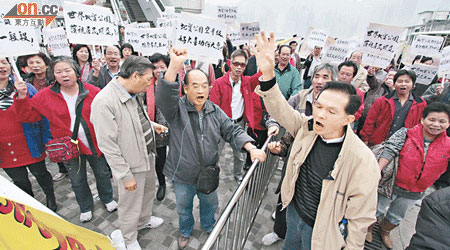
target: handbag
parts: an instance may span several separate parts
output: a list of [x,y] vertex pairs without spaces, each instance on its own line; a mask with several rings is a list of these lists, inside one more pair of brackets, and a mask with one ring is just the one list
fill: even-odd
[[76,115],[74,127],[72,137],[66,136],[50,140],[45,146],[45,150],[51,162],[67,162],[80,157],[80,153],[78,145],[78,142],[77,138],[80,124],[81,114],[83,103],[83,99],[78,106],[76,110]]
[[[205,166],[204,161],[201,150],[200,145],[197,138],[193,139],[196,143],[196,151],[198,155],[200,163],[200,172],[197,179],[196,186],[196,190],[201,193],[208,194],[214,191],[218,188],[219,183],[219,179],[220,169],[218,166]],[[197,128],[194,124],[191,116],[189,116],[191,125],[193,132],[194,136],[198,134]]]
[[[155,133],[155,138],[156,148],[167,146],[169,143],[169,131],[167,130],[163,132],[158,134],[159,133]],[[155,122],[166,127],[168,127],[168,124],[161,112],[157,107],[156,110]]]

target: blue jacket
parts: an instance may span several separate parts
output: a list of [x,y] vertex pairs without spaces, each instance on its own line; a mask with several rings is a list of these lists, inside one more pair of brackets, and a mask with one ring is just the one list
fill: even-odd
[[[50,131],[49,121],[44,116],[43,119],[38,122],[30,123],[22,123],[22,125],[28,147],[33,158],[39,158],[45,150],[45,145],[48,141],[52,139]],[[30,98],[36,94],[37,90],[30,84],[26,82],[27,86],[28,92]]]

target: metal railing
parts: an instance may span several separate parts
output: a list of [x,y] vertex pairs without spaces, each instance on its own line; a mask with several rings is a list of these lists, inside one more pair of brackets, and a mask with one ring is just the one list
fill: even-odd
[[201,249],[203,250],[216,249],[238,250],[243,249],[265,194],[269,183],[274,172],[278,165],[278,161],[279,157],[270,154],[267,148],[268,143],[273,139],[270,135],[261,149],[266,151],[267,158],[262,164],[257,160],[253,163],[226,206],[212,231]]

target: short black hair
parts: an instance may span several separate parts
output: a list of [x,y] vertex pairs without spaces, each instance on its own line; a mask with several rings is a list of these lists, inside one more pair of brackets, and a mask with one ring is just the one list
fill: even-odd
[[244,56],[246,63],[248,59],[248,55],[246,51],[241,49],[237,49],[239,50],[236,50],[232,53],[230,57],[232,61],[235,57],[239,56],[243,56],[243,58]]
[[295,43],[298,44],[297,41],[294,40],[289,42],[289,46],[290,46]]
[[26,66],[28,66],[27,61],[30,58],[36,56],[40,57],[44,62],[47,67],[50,63],[50,59],[47,56],[47,55],[41,52],[40,52],[36,54],[26,55],[24,59],[25,61]]
[[166,55],[164,55],[160,53],[154,53],[149,59],[152,64],[154,64],[160,61],[163,61],[166,65],[166,67],[168,67],[170,63],[170,58]]
[[326,84],[319,94],[318,93],[317,100],[323,91],[328,90],[332,90],[340,92],[345,94],[349,96],[349,101],[345,108],[345,112],[349,115],[354,115],[357,111],[361,105],[361,99],[357,94],[356,90],[352,85],[347,83],[334,81],[331,81],[326,83]]
[[92,56],[91,51],[87,45],[83,44],[76,44],[73,48],[72,53],[73,59],[79,64],[78,59],[76,55],[79,50],[84,47],[87,48],[89,54],[88,58],[88,62],[91,63],[92,63]]
[[187,86],[188,84],[188,78],[189,74],[193,71],[199,71],[203,73],[206,76],[207,80],[209,86],[210,82],[209,84],[209,78],[208,74],[203,71],[203,70],[199,68],[196,68],[192,69],[186,72],[184,79],[184,86]]
[[278,54],[280,54],[283,48],[289,48],[291,54],[292,52],[292,48],[288,45],[281,45],[278,50]]
[[416,80],[416,76],[415,72],[411,70],[402,69],[398,71],[397,72],[394,76],[394,86],[395,84],[395,83],[400,76],[407,75],[410,77],[413,83],[413,85],[415,84]]
[[423,56],[420,61],[420,63],[425,63],[427,61],[431,60],[433,64],[433,62],[434,62],[432,57]]
[[353,67],[353,77],[355,77],[356,76],[358,71],[358,66],[352,61],[348,60],[343,62],[338,65],[338,71],[340,71],[340,69],[344,66],[349,67]]
[[[122,59],[122,54],[121,47],[118,45],[112,45],[113,47],[116,47],[119,51],[120,56]],[[111,45],[108,45],[109,46],[105,46],[104,49],[103,54],[106,55],[106,51],[108,47],[110,47]]]
[[423,111],[423,118],[425,119],[429,114],[433,112],[441,113],[446,113],[450,120],[450,106],[447,104],[440,102],[435,102],[428,104],[426,108]]
[[123,58],[123,50],[126,48],[130,49],[132,51],[132,55],[133,55],[135,51],[134,50],[133,46],[132,45],[128,43],[125,43],[121,45],[121,49],[120,50],[121,54],[121,58]]

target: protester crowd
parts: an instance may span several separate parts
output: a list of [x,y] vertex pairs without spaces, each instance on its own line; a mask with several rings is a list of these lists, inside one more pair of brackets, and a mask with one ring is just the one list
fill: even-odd
[[[271,153],[284,158],[281,181],[277,190],[280,194],[274,214],[274,231],[262,237],[263,245],[269,245],[284,239],[283,249],[363,249],[364,242],[373,240],[372,230],[378,220],[382,241],[387,248],[393,248],[390,232],[400,224],[409,208],[424,197],[424,191],[434,185],[438,189],[449,186],[450,138],[446,135],[450,124],[450,85],[437,76],[434,82],[424,90],[417,88],[415,72],[394,63],[385,69],[360,64],[364,53],[354,50],[346,60],[337,65],[321,61],[322,48],[317,45],[305,60],[297,54],[299,45],[295,40],[276,46],[275,37],[261,33],[254,48],[233,45],[229,38],[224,42],[223,58],[216,65],[192,60],[185,48],[172,48],[166,53],[143,57],[128,43],[104,47],[102,57],[98,58],[90,45],[71,44],[73,57],[53,57],[51,52],[22,56],[15,62],[0,58],[0,166],[18,187],[33,196],[28,170],[34,176],[45,194],[48,208],[57,212],[59,201],[55,199],[53,181],[61,181],[68,175],[80,210],[80,222],[89,222],[93,216],[93,197],[87,181],[87,161],[92,170],[101,202],[109,212],[118,211],[118,223],[128,249],[140,249],[136,231],[146,228],[155,229],[165,222],[152,213],[153,199],[163,200],[166,193],[166,178],[173,183],[180,231],[178,245],[181,250],[187,246],[194,227],[193,200],[196,195],[199,199],[201,228],[208,233],[212,231],[218,206],[219,158],[226,142],[233,148],[233,174],[237,183],[241,182],[246,170],[254,160],[265,161],[266,155],[260,148],[270,135],[277,135],[283,127],[286,131],[280,141],[272,141],[268,147]],[[55,140],[75,146],[75,157],[56,161],[60,171],[52,178],[46,167],[46,157],[55,154],[44,147],[55,144]],[[408,249],[420,249],[430,236],[422,227],[430,227],[430,208],[424,208],[420,214],[415,235]],[[425,205],[449,198],[450,192],[441,192],[427,199]],[[431,239],[436,249],[443,249],[445,236]],[[112,181],[118,184],[118,202],[113,200]],[[440,223],[434,230],[448,232],[449,224]],[[418,63],[428,64],[429,58],[419,56]],[[13,72],[12,63],[16,63],[20,72]]]

